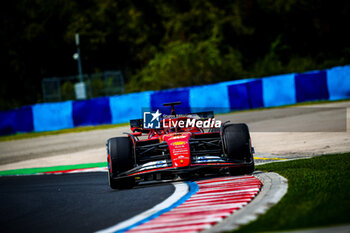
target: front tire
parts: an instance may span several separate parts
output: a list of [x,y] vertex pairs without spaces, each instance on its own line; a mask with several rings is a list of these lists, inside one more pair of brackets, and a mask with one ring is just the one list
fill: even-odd
[[252,152],[250,135],[248,127],[246,124],[230,124],[224,126],[223,132],[224,150],[228,158],[233,161],[237,161],[238,163],[242,163],[249,164],[242,167],[234,167],[229,169],[231,175],[249,174],[254,171],[254,161]]
[[133,168],[134,166],[132,158],[132,143],[130,138],[126,137],[117,137],[111,138],[107,141],[107,149],[108,155],[107,159],[108,165],[108,178],[109,184],[112,189],[126,189],[131,188],[135,185],[135,181],[133,177],[119,179],[115,179],[116,176],[121,173],[129,170]]

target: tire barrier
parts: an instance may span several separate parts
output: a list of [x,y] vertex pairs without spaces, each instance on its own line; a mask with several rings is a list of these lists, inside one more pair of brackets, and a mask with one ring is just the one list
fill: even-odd
[[198,108],[205,109],[219,109],[220,113],[238,110],[266,107],[273,107],[293,104],[306,101],[350,99],[350,65],[318,71],[314,71],[297,74],[289,74],[266,77],[225,82],[207,85],[156,91],[151,91],[107,97],[103,97],[86,100],[38,104],[27,106],[12,110],[0,112],[0,135],[5,135],[26,132],[42,132],[89,125],[125,123],[132,119],[142,118],[142,108],[153,110],[165,110],[161,105],[166,102],[182,101],[182,106],[177,113],[181,114]]

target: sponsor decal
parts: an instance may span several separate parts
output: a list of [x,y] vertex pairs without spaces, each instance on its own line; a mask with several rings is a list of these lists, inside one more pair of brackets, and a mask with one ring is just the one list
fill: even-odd
[[159,112],[158,108],[156,112],[144,112],[143,115],[143,125],[145,129],[149,129],[172,128],[191,128],[195,127],[200,128],[220,128],[221,124],[222,124],[220,120],[215,120],[215,118],[209,118],[205,120],[201,119],[199,119],[195,116],[189,115],[190,116],[185,116],[177,115],[177,118],[171,117],[169,117],[165,115],[164,114],[162,118],[162,113]]
[[172,144],[172,145],[177,146],[183,145],[187,142],[185,141],[178,141],[173,143]]
[[156,112],[144,112],[144,117],[143,121],[144,128],[149,129],[157,129],[161,127],[161,123],[160,116],[163,114],[161,114],[158,109]]
[[163,128],[178,128],[176,127],[185,128],[189,128],[193,127],[202,128],[211,128],[215,127],[216,128],[220,128],[221,124],[221,121],[219,120],[215,120],[215,118],[210,118],[206,120],[200,120],[191,118],[187,118],[189,119],[183,120],[165,119],[163,122]]

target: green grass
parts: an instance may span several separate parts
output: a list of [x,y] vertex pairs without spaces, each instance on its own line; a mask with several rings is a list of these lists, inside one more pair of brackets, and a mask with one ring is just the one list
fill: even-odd
[[125,123],[121,124],[113,124],[107,125],[87,126],[79,127],[67,129],[65,129],[53,131],[39,132],[21,133],[13,134],[15,135],[0,136],[0,141],[5,141],[23,139],[38,137],[43,136],[55,135],[69,133],[85,132],[86,131],[98,130],[109,129],[129,125],[129,123]]
[[91,168],[100,167],[105,167],[107,166],[107,162],[100,162],[98,163],[79,164],[73,165],[67,165],[48,167],[36,168],[32,168],[16,169],[12,170],[0,171],[0,176],[5,176],[24,175],[30,175],[40,173],[56,171],[63,171],[77,169]]
[[283,176],[288,179],[288,192],[279,203],[274,206],[265,214],[261,216],[255,221],[234,232],[236,233],[257,232],[267,232],[279,230],[288,230],[304,228],[329,226],[350,223],[350,152],[344,154],[328,155],[307,159],[297,160],[286,162],[273,163],[257,166],[257,169],[264,171],[275,172]]

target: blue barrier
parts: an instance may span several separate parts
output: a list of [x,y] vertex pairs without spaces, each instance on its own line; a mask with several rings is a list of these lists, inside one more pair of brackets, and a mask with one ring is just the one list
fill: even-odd
[[319,100],[328,100],[329,96],[327,84],[327,75],[326,71],[313,71],[315,72],[310,72],[306,73],[298,74],[295,75],[295,84],[296,96],[297,102],[301,102]]
[[33,115],[31,106],[25,106],[20,108],[8,111],[6,111],[0,112],[0,135],[15,134],[13,133],[22,132],[32,132],[33,130]]
[[167,103],[172,102],[181,101],[181,107],[177,109],[176,113],[180,114],[184,114],[189,112],[190,111],[189,98],[189,89],[187,88],[177,88],[179,89],[166,90],[162,91],[158,91],[151,94],[151,107],[152,111],[156,111],[158,108],[162,114],[170,114],[170,107],[163,107],[163,103]]
[[237,82],[236,84],[228,85],[228,92],[229,96],[230,106],[232,110],[242,110],[246,109],[263,107],[262,81],[259,79],[251,79],[246,82]]
[[98,125],[101,124],[110,124],[111,122],[111,113],[109,103],[109,98],[105,97],[101,97],[103,98],[97,98],[88,100],[80,101],[74,101],[73,104],[73,116],[74,126]]
[[284,74],[286,75],[281,75],[264,78],[262,81],[263,89],[263,96],[264,106],[267,107],[272,107],[286,105],[295,104],[296,100],[294,74]]
[[337,67],[327,70],[327,81],[329,94],[330,98],[328,99],[332,100],[349,99],[350,97],[350,66],[345,66],[343,67]]
[[68,128],[73,128],[74,126],[73,122],[72,105],[72,101],[66,101],[68,102],[51,103],[37,104],[33,106],[32,105],[33,113],[34,131],[38,132],[45,131],[50,131]]
[[254,80],[250,82],[247,83],[249,92],[250,106],[250,108],[259,108],[264,107],[263,98],[262,87],[262,83],[261,79],[257,79],[259,80]]
[[139,93],[134,93],[125,95],[115,96],[109,97],[112,120],[112,124],[129,122],[130,119],[138,119],[142,118],[142,108],[150,108],[150,101],[152,92],[143,92]]
[[0,111],[0,135],[11,134],[18,132],[45,131],[67,128],[78,126],[128,122],[131,118],[142,118],[142,108],[149,108],[154,111],[158,109],[163,113],[170,113],[170,108],[161,106],[167,102],[181,101],[183,103],[176,113],[184,113],[201,108],[221,109],[223,113],[230,110],[240,110],[263,107],[271,107],[292,104],[300,102],[318,100],[337,100],[350,98],[350,66],[343,67],[336,67],[323,71],[316,71],[298,74],[288,74],[256,79],[239,80],[207,85],[159,91],[153,91],[79,101],[70,101],[59,103],[38,104],[8,111]]
[[16,128],[17,124],[16,119],[16,110],[11,110],[7,111],[4,111],[0,112],[0,135],[7,135],[16,133]]
[[208,109],[210,108],[216,110],[217,113],[228,112],[230,108],[230,104],[229,99],[227,85],[224,83],[219,83],[217,84],[207,85],[191,87],[189,94],[189,105],[191,108],[191,112],[197,112],[202,110],[200,109]]
[[29,132],[33,131],[33,115],[31,106],[25,106],[16,110],[16,119],[15,119],[17,124],[16,125],[16,132]]
[[230,104],[230,108],[233,110],[241,110],[248,109],[250,108],[249,97],[249,92],[248,87],[245,82],[241,84],[239,84],[229,85],[228,88],[229,100]]

